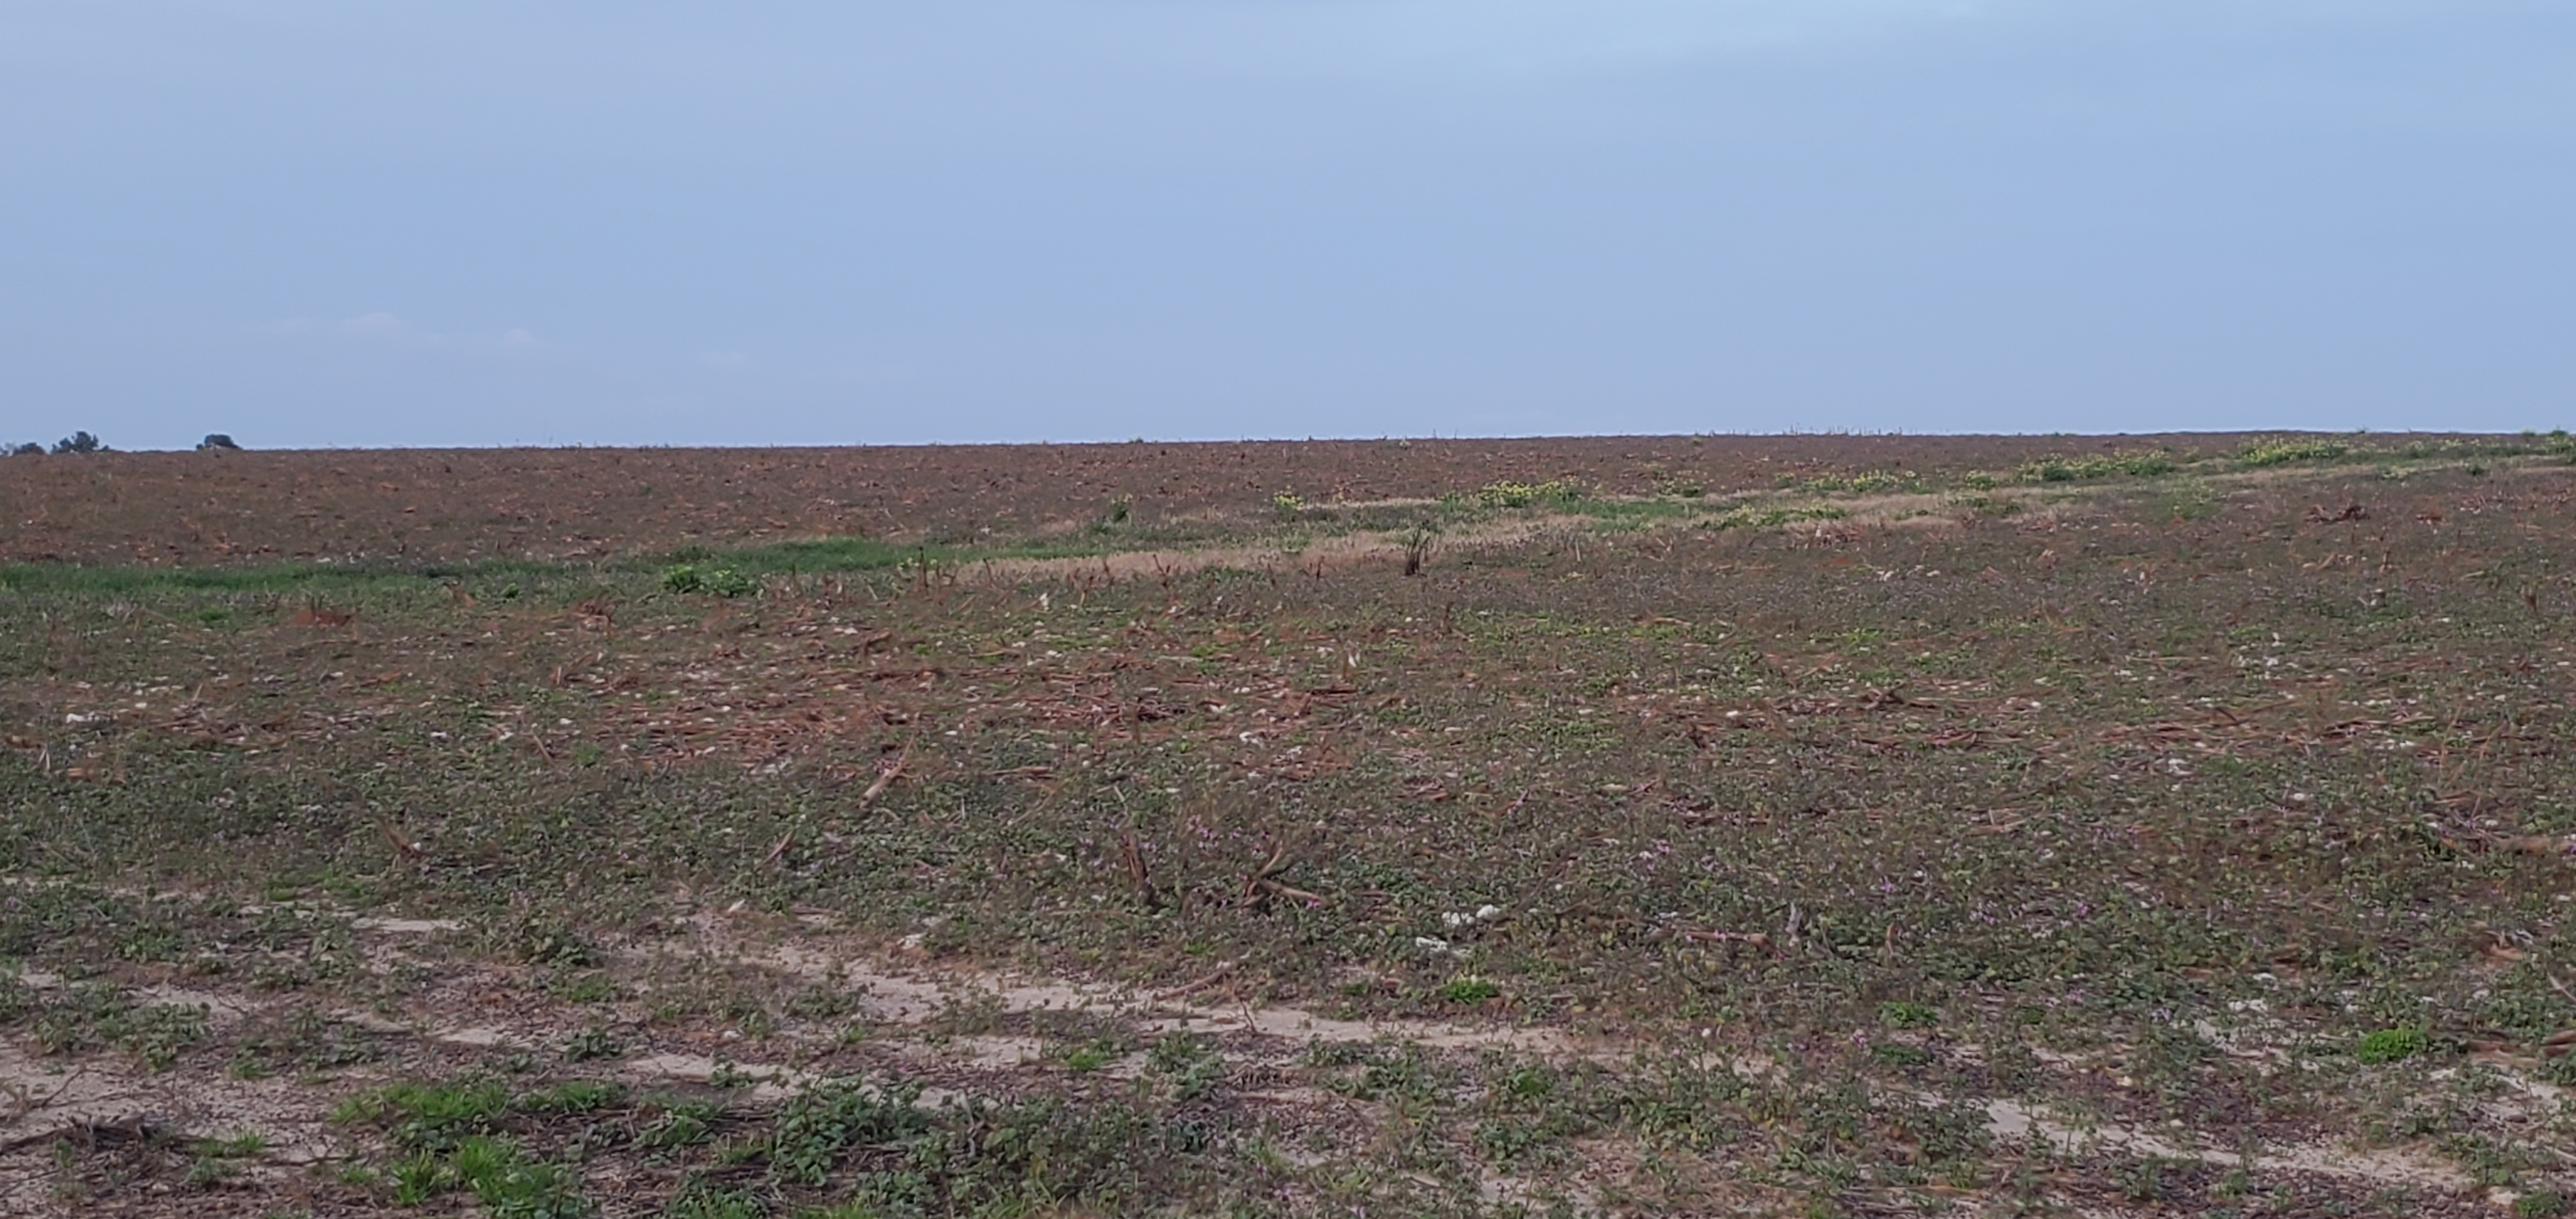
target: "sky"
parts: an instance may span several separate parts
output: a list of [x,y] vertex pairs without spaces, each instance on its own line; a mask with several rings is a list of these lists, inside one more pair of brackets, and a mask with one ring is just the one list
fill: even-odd
[[2518,430],[2576,424],[2576,7],[2563,0],[992,0],[487,3],[483,0],[0,0],[0,441],[51,440],[83,428],[124,449],[184,447],[220,431],[251,447],[872,443],[1806,431]]

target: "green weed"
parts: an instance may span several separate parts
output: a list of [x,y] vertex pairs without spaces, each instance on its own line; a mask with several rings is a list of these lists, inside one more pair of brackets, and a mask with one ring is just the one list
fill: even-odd
[[499,1082],[484,1080],[439,1084],[393,1083],[349,1099],[335,1109],[332,1120],[345,1124],[364,1124],[383,1128],[397,1147],[415,1151],[442,1152],[452,1150],[469,1137],[495,1133],[511,1110],[509,1091]]
[[2365,1065],[2379,1065],[2402,1061],[2424,1052],[2431,1046],[2428,1037],[2420,1028],[2402,1027],[2374,1031],[2361,1037],[2355,1047],[2355,1057]]
[[2031,482],[2065,482],[2113,477],[2150,478],[2173,472],[2180,465],[2166,454],[2150,451],[2075,457],[2052,457],[2025,463],[2018,472],[2020,480]]
[[1535,483],[1496,481],[1479,488],[1474,497],[1489,507],[1518,509],[1541,505],[1569,506],[1587,497],[1587,489],[1580,481],[1568,478],[1557,478]]
[[1940,1024],[1939,1010],[1931,1005],[1908,1001],[1889,1001],[1879,1004],[1879,1016],[1881,1023],[1893,1028],[1904,1029],[1930,1028]]
[[2258,468],[2294,463],[2325,461],[2344,456],[2351,451],[2351,446],[2343,442],[2318,438],[2272,438],[2249,442],[2237,452],[2237,459],[2245,465]]
[[1499,996],[1503,993],[1500,986],[1488,980],[1467,978],[1453,980],[1442,985],[1438,993],[1444,1001],[1459,1004],[1478,1004]]
[[683,563],[668,567],[662,574],[662,584],[665,589],[679,594],[702,593],[723,598],[741,597],[759,592],[758,579],[730,567],[719,566],[703,567],[695,564]]

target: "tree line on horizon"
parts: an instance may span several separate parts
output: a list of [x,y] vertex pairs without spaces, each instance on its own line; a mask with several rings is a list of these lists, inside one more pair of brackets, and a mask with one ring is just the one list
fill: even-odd
[[[59,440],[49,449],[41,443],[24,442],[3,446],[11,456],[76,455],[116,451],[97,436],[85,430],[77,430],[69,436]],[[214,433],[206,436],[196,447],[198,451],[240,450],[241,446],[228,434]]]

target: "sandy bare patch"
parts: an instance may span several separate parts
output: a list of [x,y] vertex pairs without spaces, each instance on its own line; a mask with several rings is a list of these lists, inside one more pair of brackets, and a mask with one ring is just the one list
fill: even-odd
[[[1055,1012],[1101,1016],[1135,1038],[1185,1033],[1222,1042],[1245,1102],[1297,1126],[1328,1125],[1342,1138],[1368,1138],[1378,1106],[1315,1085],[1301,1069],[1313,1044],[1388,1044],[1459,1053],[1503,1051],[1627,1072],[1651,1047],[1640,1041],[1582,1037],[1561,1029],[1425,1019],[1349,1020],[1282,1004],[1231,1004],[1209,997],[1232,970],[1161,992],[900,961],[825,933],[821,923],[701,914],[680,920],[678,936],[623,947],[627,961],[752,967],[843,992],[851,1022],[792,1022],[765,1037],[705,1028],[583,1063],[578,1073],[643,1089],[724,1086],[751,1104],[776,1105],[862,1063],[923,1085],[915,1101],[930,1107],[1015,1096],[1042,1075],[1071,1071],[1047,1039],[1020,1032],[955,1032],[942,1022]],[[331,1108],[356,1086],[406,1074],[402,1066],[371,1067],[337,1079],[236,1079],[201,1060],[155,1074],[115,1054],[52,1059],[0,1037],[0,1173],[25,1182],[42,1177],[53,1140],[101,1127],[143,1124],[189,1138],[256,1133],[266,1142],[255,1171],[272,1174],[347,1154],[351,1134],[328,1123]],[[2461,1195],[2476,1189],[2469,1175],[2422,1147],[2360,1148],[2324,1136],[2247,1152],[2203,1143],[2190,1128],[2072,1121],[2033,1103],[1932,1097],[1926,1103],[1972,1105],[1999,1146],[2040,1146],[2064,1161],[2149,1158]],[[471,966],[416,1002],[417,1016],[397,1020],[353,1010],[329,1018],[444,1053],[396,1055],[416,1070],[460,1050],[547,1057],[577,1025],[573,1013],[532,999],[506,972]],[[1537,1203],[1561,1198],[1594,1209],[1606,1193],[1638,1186],[1633,1159],[1622,1167],[1586,1160],[1578,1172],[1525,1179],[1498,1165],[1477,1170],[1486,1203]],[[215,1023],[232,1024],[295,1003],[291,997],[161,986],[134,988],[137,998],[202,1007]],[[2511,1101],[2522,1118],[2559,1106],[2559,1091],[2515,1076]],[[1149,1055],[1132,1051],[1086,1068],[1098,1080],[1130,1080],[1148,1072]],[[1778,1079],[1777,1063],[1702,1052],[1694,1066]],[[453,930],[446,922],[380,919],[364,930],[382,940]],[[19,1197],[0,1184],[0,1213],[44,1204],[42,1193]],[[2261,1054],[2259,1022],[2228,1043],[2235,1052]],[[28,985],[59,987],[58,979],[29,974]]]
[[847,988],[857,992],[860,1013],[870,1020],[893,1025],[919,1025],[946,1011],[979,1008],[1005,1013],[1084,1012],[1121,1017],[1147,1033],[1183,1032],[1264,1039],[1302,1045],[1313,1042],[1357,1044],[1391,1041],[1449,1050],[1499,1049],[1562,1057],[1586,1056],[1587,1048],[1557,1029],[1414,1020],[1361,1021],[1337,1019],[1290,1006],[1219,1006],[1191,1001],[1172,992],[1156,993],[1047,980],[1022,979],[952,968],[933,979],[910,974],[851,949],[835,949],[810,943],[749,944],[717,917],[702,915],[691,920],[690,951]]
[[418,919],[361,917],[351,923],[354,930],[395,935],[427,935],[461,931],[465,925],[459,919]]
[[2354,1149],[2318,1142],[2296,1144],[2249,1154],[2173,1141],[2185,1132],[2178,1128],[2165,1134],[2123,1125],[2077,1127],[2013,1100],[1985,1101],[1990,1133],[2001,1143],[2041,1139],[2059,1154],[2073,1157],[2096,1153],[2195,1162],[2266,1171],[2310,1173],[2393,1186],[2409,1186],[2447,1191],[2465,1191],[2473,1184],[2465,1173],[2413,1147]]
[[[1110,583],[1145,578],[1168,578],[1214,569],[1274,572],[1283,575],[1402,563],[1409,544],[1400,533],[1356,532],[1325,537],[1297,545],[1242,545],[1142,550],[1080,557],[991,559],[960,569],[967,576],[995,583],[1029,580],[1094,578]],[[1538,516],[1480,523],[1442,531],[1433,541],[1433,554],[1519,545],[1550,533],[1581,529],[1586,519],[1567,516]]]
[[[690,950],[854,989],[868,1018],[896,1025],[920,1025],[944,1011],[974,1007],[1005,1013],[1080,1011],[1120,1017],[1141,1034],[1194,1033],[1268,1045],[1245,1047],[1254,1058],[1284,1064],[1307,1044],[1399,1043],[1450,1051],[1507,1050],[1558,1061],[1587,1060],[1616,1068],[1631,1061],[1641,1047],[1578,1038],[1561,1030],[1418,1020],[1345,1021],[1289,1006],[1219,1006],[1176,996],[942,968],[934,979],[873,960],[859,950],[818,945],[809,937],[765,946],[747,942],[720,916],[691,919]],[[2056,1154],[2078,1160],[2100,1155],[2185,1161],[2457,1193],[2474,1189],[2468,1174],[2419,1147],[2361,1148],[2321,1139],[2275,1146],[2252,1154],[2202,1145],[2183,1127],[2156,1129],[2115,1123],[2078,1125],[2034,1106],[2007,1099],[1981,1102],[1988,1132],[2001,1144],[2043,1142]],[[1039,1061],[1044,1048],[1032,1039],[972,1038],[961,1041],[952,1061],[988,1070],[1024,1068]],[[1348,1102],[1316,1088],[1274,1089],[1264,1098],[1317,1109]],[[1750,1078],[1775,1076],[1777,1065],[1762,1060],[1702,1057],[1701,1068],[1721,1066]],[[2557,1089],[2516,1078],[2519,1100],[2546,1106],[2558,1101]],[[1514,1197],[1520,1184],[1489,1180],[1496,1198]],[[2249,1043],[2237,1052],[2264,1053]]]
[[0,1214],[36,1214],[51,1196],[52,1142],[99,1128],[144,1125],[194,1137],[220,1138],[253,1133],[265,1143],[260,1162],[272,1170],[322,1162],[343,1154],[328,1120],[332,1097],[288,1079],[249,1080],[178,1073],[150,1073],[111,1056],[92,1056],[72,1061],[37,1057],[10,1039],[0,1038]]

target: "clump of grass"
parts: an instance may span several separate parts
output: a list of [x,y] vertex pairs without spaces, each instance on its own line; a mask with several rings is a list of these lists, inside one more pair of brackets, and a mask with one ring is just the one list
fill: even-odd
[[1499,481],[1488,484],[1478,490],[1475,498],[1486,506],[1517,509],[1546,504],[1558,506],[1568,506],[1584,498],[1588,489],[1578,480],[1570,478],[1556,478],[1533,484],[1514,481]]
[[568,1035],[562,1044],[562,1054],[567,1062],[577,1062],[594,1059],[612,1059],[624,1056],[627,1049],[626,1044],[609,1029],[593,1026]]
[[625,1086],[612,1081],[592,1080],[570,1080],[543,1091],[531,1093],[518,1098],[513,1108],[529,1113],[588,1113],[623,1102],[628,1094]]
[[1210,1093],[1225,1076],[1225,1058],[1203,1039],[1175,1031],[1159,1039],[1148,1049],[1147,1070],[1169,1081],[1175,1100],[1193,1100]]
[[397,1147],[415,1151],[436,1152],[452,1150],[470,1137],[496,1132],[511,1109],[509,1090],[495,1080],[465,1080],[439,1084],[397,1083],[348,1099],[333,1112],[332,1120],[344,1124],[361,1124],[381,1127]]
[[2237,454],[2239,460],[2248,466],[2265,467],[2294,463],[2329,460],[2342,456],[2350,451],[2350,447],[2342,442],[2319,438],[2265,438],[2248,443]]
[[1064,1065],[1068,1071],[1079,1074],[1099,1071],[1117,1059],[1116,1046],[1102,1042],[1091,1042],[1071,1048],[1064,1056]]
[[1462,1004],[1477,1004],[1497,997],[1503,993],[1500,986],[1488,980],[1473,978],[1463,978],[1450,981],[1442,986],[1438,992],[1441,998],[1448,1002]]
[[816,1186],[826,1183],[844,1155],[854,1147],[894,1142],[914,1137],[930,1129],[930,1115],[918,1108],[919,1085],[869,1086],[857,1080],[824,1080],[791,1098],[778,1118],[768,1149],[770,1173],[780,1181]]
[[1778,481],[1779,487],[1817,494],[1847,494],[1862,495],[1919,491],[1923,489],[1922,479],[1914,474],[1883,471],[1867,471],[1849,475],[1823,475],[1801,478],[1795,475],[1782,475]]
[[493,1219],[587,1219],[596,1208],[578,1193],[579,1174],[567,1166],[533,1160],[513,1141],[498,1136],[479,1135],[466,1138],[445,1153],[424,1153],[397,1164],[391,1172],[396,1202],[415,1207],[443,1194],[464,1190],[472,1193]]
[[715,1124],[723,1117],[723,1105],[714,1102],[672,1101],[663,1104],[660,1114],[642,1127],[635,1136],[636,1146],[649,1150],[669,1150],[695,1146],[713,1139]]
[[574,1081],[515,1100],[506,1086],[495,1080],[471,1079],[432,1084],[400,1082],[351,1098],[331,1114],[336,1123],[376,1126],[398,1150],[409,1153],[388,1172],[396,1202],[410,1207],[459,1190],[472,1193],[493,1219],[586,1219],[596,1208],[579,1193],[579,1174],[574,1168],[531,1158],[504,1129],[513,1113],[584,1114],[624,1099],[623,1086],[595,1081]]
[[2543,1189],[2526,1194],[2515,1200],[2513,1210],[2517,1219],[2553,1219],[2570,1213],[2571,1206],[2566,1196],[2552,1190]]
[[1941,1017],[1937,1009],[1927,1004],[1908,1001],[1889,1001],[1880,1004],[1879,1013],[1881,1022],[1892,1028],[1907,1029],[1927,1028],[1937,1026]]
[[704,593],[724,598],[740,597],[757,592],[759,587],[757,579],[728,567],[680,563],[667,568],[662,574],[662,584],[668,591],[684,594]]
[[2361,1037],[2355,1049],[2356,1058],[2365,1065],[2380,1065],[2406,1060],[2424,1052],[2429,1048],[2429,1038],[2420,1028],[2402,1027],[2374,1031]]
[[742,1189],[721,1187],[693,1176],[666,1206],[662,1213],[665,1219],[765,1219],[772,1212],[757,1193]]
[[2117,476],[2143,478],[2167,474],[2178,468],[2177,463],[2167,455],[2152,450],[2076,457],[2048,457],[2025,463],[2017,473],[2023,481],[2047,482],[2086,481]]

